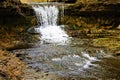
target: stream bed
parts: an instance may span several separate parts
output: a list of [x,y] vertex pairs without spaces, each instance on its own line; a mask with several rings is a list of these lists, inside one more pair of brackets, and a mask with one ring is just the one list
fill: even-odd
[[90,40],[88,39],[84,39],[72,38],[70,42],[64,45],[59,45],[51,43],[42,43],[39,41],[31,44],[35,44],[30,48],[13,50],[13,53],[18,55],[18,56],[21,60],[27,64],[27,68],[25,71],[26,74],[22,77],[26,80],[119,80],[120,78],[120,58],[112,56],[112,53],[111,53],[107,50],[104,48],[100,48],[90,47],[90,46],[86,44],[90,42]]
[[44,4],[39,3],[37,4],[31,4],[33,9],[34,9],[37,19],[38,25],[34,30],[38,33],[40,37],[40,41],[35,42],[30,44],[33,46],[25,49],[21,49],[13,50],[13,53],[17,55],[21,60],[27,64],[27,68],[25,71],[25,75],[23,75],[23,79],[26,80],[83,80],[119,80],[120,78],[120,58],[118,57],[113,56],[111,52],[105,48],[101,47],[98,47],[90,46],[91,42],[92,43],[90,39],[88,39],[82,38],[84,39],[74,37],[74,38],[69,37],[64,29],[65,26],[61,24],[58,24],[58,23],[60,19],[64,14],[64,7],[62,3],[59,9],[59,5],[54,3],[42,3]]

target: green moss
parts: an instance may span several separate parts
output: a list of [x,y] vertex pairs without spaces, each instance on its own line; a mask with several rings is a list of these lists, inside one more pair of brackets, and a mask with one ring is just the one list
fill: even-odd
[[92,40],[94,46],[98,46],[101,47],[99,46],[110,48],[108,49],[115,50],[120,47],[120,38],[119,40],[115,38],[97,38]]

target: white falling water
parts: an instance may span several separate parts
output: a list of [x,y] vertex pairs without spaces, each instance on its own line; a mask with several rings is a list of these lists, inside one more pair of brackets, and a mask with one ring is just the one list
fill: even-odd
[[59,13],[59,10],[56,6],[52,5],[40,5],[42,6],[38,5],[34,5],[33,8],[36,14],[38,22],[38,24],[42,25],[38,27],[40,28],[36,28],[36,31],[40,32],[41,36],[41,40],[42,42],[55,43],[60,44],[64,44],[68,43],[68,37],[69,37],[61,27],[62,26],[59,26],[57,25]]

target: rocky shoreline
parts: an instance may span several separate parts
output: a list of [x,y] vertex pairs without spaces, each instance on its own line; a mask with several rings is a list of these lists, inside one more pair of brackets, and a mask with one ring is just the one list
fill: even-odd
[[26,4],[23,4],[19,1],[21,0],[1,0],[0,3],[0,16],[1,14],[0,19],[0,80],[21,80],[22,78],[21,74],[22,75],[24,75],[24,69],[26,68],[26,64],[23,62],[17,57],[13,53],[12,54],[10,50],[14,49],[21,48],[20,46],[23,46],[25,48],[26,41],[23,39],[26,39],[22,37],[23,33],[25,33],[26,30],[32,25],[31,21],[34,17],[34,13],[31,7]]

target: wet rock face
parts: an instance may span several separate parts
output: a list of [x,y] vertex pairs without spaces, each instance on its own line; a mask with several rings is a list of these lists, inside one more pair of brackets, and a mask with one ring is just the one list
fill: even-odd
[[78,0],[56,0],[59,2],[71,3],[74,3]]
[[82,3],[86,4],[99,2],[102,3],[120,3],[120,0],[77,0],[77,3]]
[[[84,26],[84,24],[88,25],[92,25],[94,27],[106,27],[111,26],[111,28],[115,28],[118,27],[119,23],[120,25],[120,1],[118,0],[76,0],[78,1],[74,4],[69,6],[65,9],[65,15],[68,16],[75,18],[72,21],[71,19],[72,25],[77,23],[78,21],[79,23],[79,25],[74,25],[77,26]],[[68,21],[67,22],[65,18],[64,22],[65,21],[64,23],[66,24]],[[76,23],[73,23],[74,22]],[[83,23],[80,23],[81,22]]]
[[7,16],[12,16],[10,15],[15,16],[13,15],[20,16],[24,16],[32,14],[29,12],[32,12],[32,8],[29,6],[25,4],[23,4],[19,1],[21,0],[1,0],[0,3],[0,15]]
[[[34,14],[35,16],[35,14],[31,6],[30,6],[26,4],[21,3],[20,0],[0,0],[0,16],[1,14],[0,19],[0,24],[3,25],[7,25],[8,28],[8,25],[11,25],[11,28],[13,25],[13,27],[17,25],[30,25],[31,27],[31,24],[33,17],[35,18]],[[1,25],[0,27],[1,29]]]
[[65,0],[66,3],[74,3],[78,0]]
[[68,7],[68,11],[71,10],[69,11],[74,11],[70,13],[73,14],[77,15],[76,14],[82,15],[86,14],[85,15],[89,14],[90,15],[97,15],[98,14],[99,15],[103,13],[103,15],[106,14],[107,15],[111,14],[114,15],[115,14],[120,15],[119,12],[120,14],[120,1],[116,1],[110,0],[106,1],[102,0],[101,1],[93,0],[95,1],[92,0],[87,2],[86,0],[86,2],[79,0],[81,1],[79,1],[75,4],[72,5]]

